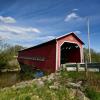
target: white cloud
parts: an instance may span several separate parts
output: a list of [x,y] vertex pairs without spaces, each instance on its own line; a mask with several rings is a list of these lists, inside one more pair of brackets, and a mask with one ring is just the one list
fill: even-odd
[[14,18],[10,17],[6,17],[0,16],[0,22],[7,23],[15,23],[16,21]]
[[70,13],[70,14],[66,16],[65,20],[66,22],[74,20],[81,19],[80,15],[79,17],[75,12],[74,12]]
[[30,40],[20,41],[16,41],[15,45],[16,44],[22,45],[26,47],[30,47],[43,43],[51,40],[55,38],[55,36],[41,36],[43,37],[38,37]]
[[[2,33],[0,33],[0,40],[5,40],[10,38],[6,35]],[[1,34],[2,34],[2,35],[1,36]]]
[[37,37],[40,32],[40,30],[36,28],[28,27],[27,28],[25,27],[13,26],[9,25],[11,26],[7,25],[0,25],[0,36],[2,39],[6,39],[15,40],[13,39],[17,40],[21,40],[32,39],[36,37]]
[[31,46],[41,43],[48,41],[55,38],[53,37],[55,36],[49,36],[47,32],[46,36],[43,35],[45,34],[42,35],[40,30],[38,28],[30,27],[24,27],[18,26],[14,24],[5,24],[8,23],[14,23],[17,21],[11,20],[14,18],[10,17],[6,17],[0,16],[0,23],[1,21],[0,26],[0,40],[4,40],[9,44],[13,45],[17,44],[25,46]]
[[16,34],[20,34],[28,32],[33,32],[40,33],[40,31],[36,28],[28,27],[24,27],[14,26],[4,25],[0,25],[0,31],[8,32],[12,32],[14,34],[15,33]]
[[75,31],[76,34],[81,34],[81,31]]
[[76,8],[71,11],[78,11],[78,9]]
[[41,40],[44,41],[42,40],[46,41],[51,40],[55,38],[54,36],[48,36],[44,37],[38,37],[37,40]]

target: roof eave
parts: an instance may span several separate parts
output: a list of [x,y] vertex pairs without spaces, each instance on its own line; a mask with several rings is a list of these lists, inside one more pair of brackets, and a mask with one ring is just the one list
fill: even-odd
[[56,40],[58,40],[62,38],[71,34],[72,34],[80,41],[83,46],[84,44],[84,42],[74,33],[76,32],[72,32],[65,34],[56,38]]

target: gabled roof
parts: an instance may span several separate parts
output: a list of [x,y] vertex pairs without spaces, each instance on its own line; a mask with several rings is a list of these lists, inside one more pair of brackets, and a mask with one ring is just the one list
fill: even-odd
[[70,35],[72,35],[83,45],[84,45],[83,41],[78,37],[77,38],[77,34],[76,36],[74,32],[70,32],[70,33],[65,34],[56,38],[43,43],[37,45],[26,49],[21,50],[18,52],[23,51],[25,51],[30,49],[38,47],[49,43],[55,42],[60,39],[66,37]]
[[70,32],[70,33],[65,34],[56,38],[58,40],[62,38],[66,37],[70,35],[73,35],[80,43],[84,45],[84,43],[74,32]]
[[24,51],[34,48],[41,47],[39,46],[45,45],[49,43],[56,42],[56,39],[51,39],[53,40],[50,40],[46,42],[33,46],[19,51],[20,53],[20,51]]

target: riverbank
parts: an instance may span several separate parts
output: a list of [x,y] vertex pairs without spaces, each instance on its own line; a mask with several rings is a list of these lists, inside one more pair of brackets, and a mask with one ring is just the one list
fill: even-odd
[[16,84],[17,83],[19,83],[23,81],[30,80],[32,79],[32,77],[26,74],[19,71],[12,71],[8,72],[1,72],[0,75],[0,88],[8,87],[9,85],[9,87]]
[[[93,91],[91,86],[86,79],[84,73],[82,72],[83,73],[71,72],[61,71],[59,72],[50,74],[50,75],[45,76],[41,78],[33,79],[35,80],[26,81],[19,83],[16,84],[11,87],[1,89],[0,92],[0,99],[3,100],[12,100],[10,99],[17,100],[89,100],[90,97],[90,100],[100,100],[100,96],[99,85],[98,87],[98,92],[95,92]],[[92,73],[95,74],[97,78],[97,75],[99,80],[100,76],[100,74]],[[96,84],[100,85],[98,83]],[[91,91],[88,90],[90,90],[91,88]],[[89,80],[90,82],[90,79]],[[91,99],[92,98],[94,99]]]
[[13,69],[1,69],[0,72],[3,72],[1,73],[6,72],[16,72],[21,70],[20,67],[19,68]]

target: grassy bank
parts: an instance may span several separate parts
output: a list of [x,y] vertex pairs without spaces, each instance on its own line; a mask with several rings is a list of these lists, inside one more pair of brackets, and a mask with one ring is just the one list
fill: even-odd
[[89,73],[81,72],[69,72],[65,73],[67,72],[62,70],[61,73],[62,78],[63,76],[63,81],[65,79],[66,81],[66,77],[69,78],[71,78],[73,82],[77,82],[81,80],[82,81],[83,81],[82,85],[84,93],[85,93],[87,97],[88,97],[92,100],[100,100],[100,73],[98,72],[87,72]]
[[[71,72],[62,71],[55,73],[38,79],[30,80],[32,81],[22,82],[20,83],[8,88],[1,89],[0,92],[0,99],[3,100],[82,100],[85,95],[91,99],[92,100],[100,100],[100,84],[98,80],[100,80],[100,73],[88,73],[87,75],[83,72],[78,72],[80,73],[75,72]],[[78,88],[67,85],[72,82],[72,83],[76,83],[79,82],[82,81],[81,87]],[[84,99],[84,100],[88,100],[89,99]],[[80,98],[82,99],[79,99]]]
[[38,87],[32,83],[30,86],[27,86],[23,88],[14,88],[6,89],[2,91],[1,90],[0,96],[1,100],[12,100],[10,99],[19,100],[65,100],[65,98],[68,100],[72,100],[69,96],[68,92],[70,91],[66,88],[64,88],[64,87],[57,90],[48,89],[50,88],[48,86]]

